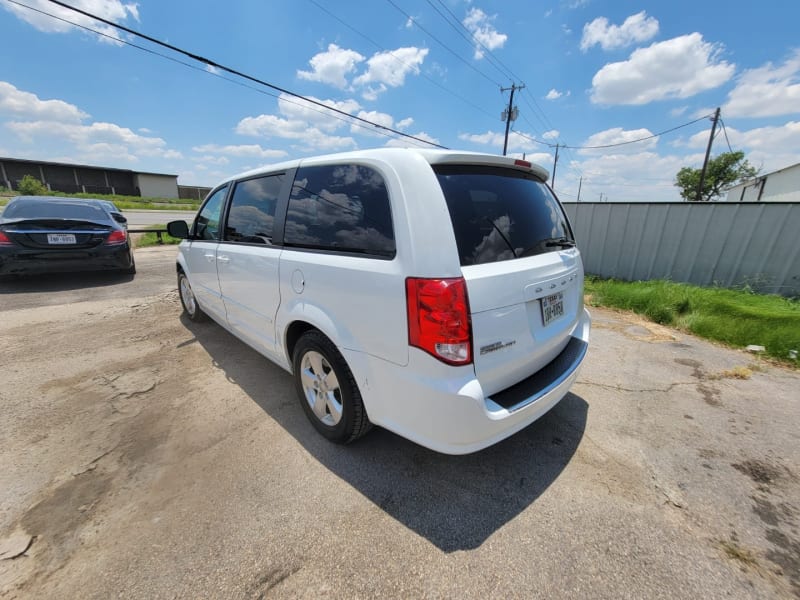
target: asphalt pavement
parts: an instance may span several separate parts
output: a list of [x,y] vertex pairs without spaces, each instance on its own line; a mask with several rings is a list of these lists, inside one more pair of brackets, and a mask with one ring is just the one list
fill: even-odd
[[304,417],[290,376],[213,323],[194,324],[181,317],[174,279],[174,246],[137,250],[138,275],[101,284],[93,275],[61,280],[38,278],[0,284],[0,362],[4,384],[0,388],[0,596],[4,598],[522,598],[796,598],[800,593],[800,374],[618,312],[593,308],[594,330],[587,359],[573,391],[542,419],[511,438],[476,454],[455,457],[436,454],[377,427],[353,446],[339,447],[322,439]]

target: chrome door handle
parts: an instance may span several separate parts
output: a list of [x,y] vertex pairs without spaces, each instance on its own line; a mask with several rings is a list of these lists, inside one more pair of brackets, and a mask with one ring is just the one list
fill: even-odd
[[217,261],[220,262],[224,263],[228,263],[230,262],[230,258],[227,256],[223,256],[217,256]]
[[214,253],[206,253],[205,255],[204,253],[204,257],[208,262],[212,262],[214,261],[216,257]]

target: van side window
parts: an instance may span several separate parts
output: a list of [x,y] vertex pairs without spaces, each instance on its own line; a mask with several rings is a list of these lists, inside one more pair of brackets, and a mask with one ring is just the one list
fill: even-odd
[[234,189],[224,233],[224,240],[234,242],[266,244],[272,243],[273,223],[277,202],[284,179],[284,174],[277,174],[239,181]]
[[206,200],[196,219],[194,226],[194,238],[200,240],[219,240],[219,234],[221,215],[221,211],[227,190],[227,185],[212,193]]
[[352,164],[302,167],[297,171],[288,205],[284,237],[284,243],[289,246],[358,253],[388,258],[395,257],[395,243],[388,192],[382,176],[375,170],[367,166]]

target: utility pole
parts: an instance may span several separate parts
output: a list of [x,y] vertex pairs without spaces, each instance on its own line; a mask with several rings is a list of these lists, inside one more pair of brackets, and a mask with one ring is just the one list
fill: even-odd
[[513,82],[510,88],[501,88],[501,93],[510,90],[511,92],[508,107],[501,115],[501,120],[506,122],[504,144],[503,152],[503,156],[505,156],[507,152],[508,137],[511,121],[516,120],[518,113],[518,109],[513,106],[513,101],[515,90],[522,89],[526,86],[523,84],[516,86]]
[[699,184],[696,196],[696,201],[698,202],[702,201],[703,188],[712,145],[717,125],[720,115],[720,109],[718,106],[712,118],[712,126],[704,161],[701,172]]
[[556,171],[559,155],[559,143],[557,143],[555,147],[555,153],[553,170],[551,182],[551,187],[555,190],[555,183]]
[[579,180],[579,186],[577,196],[577,202],[580,202],[580,197],[582,185],[582,175]]

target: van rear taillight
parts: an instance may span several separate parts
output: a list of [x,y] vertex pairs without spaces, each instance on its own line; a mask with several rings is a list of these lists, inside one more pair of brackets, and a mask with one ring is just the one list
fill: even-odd
[[431,279],[419,278],[407,278],[406,283],[409,344],[424,350],[443,362],[454,365],[464,365],[472,362],[471,331],[466,285],[464,278]]

